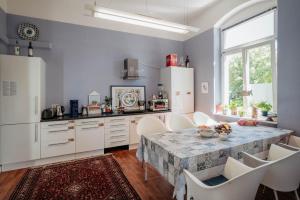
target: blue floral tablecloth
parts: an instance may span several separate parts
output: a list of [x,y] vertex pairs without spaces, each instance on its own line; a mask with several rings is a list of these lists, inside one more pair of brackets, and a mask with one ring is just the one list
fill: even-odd
[[185,180],[182,173],[184,168],[193,173],[211,169],[217,166],[221,166],[226,163],[228,156],[230,156],[236,159],[241,159],[241,152],[246,152],[252,154],[257,154],[268,151],[272,143],[285,142],[287,138],[293,131],[282,129],[263,126],[251,127],[240,126],[236,124],[231,124],[232,128],[232,132],[228,140],[223,141],[218,138],[202,138],[196,129],[187,129],[175,132],[164,132],[149,136],[142,136],[137,152],[137,156],[139,160],[144,160],[153,166],[174,186],[175,186],[174,193],[178,200],[182,200],[185,193]]

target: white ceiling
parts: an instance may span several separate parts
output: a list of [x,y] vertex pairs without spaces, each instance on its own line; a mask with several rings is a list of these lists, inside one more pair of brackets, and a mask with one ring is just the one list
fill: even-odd
[[97,0],[97,5],[109,8],[140,14],[146,15],[157,18],[198,27],[201,30],[197,33],[180,34],[164,31],[107,20],[103,20],[91,17],[91,12],[85,9],[85,5],[92,5],[96,0],[0,0],[0,7],[7,7],[7,12],[12,14],[37,18],[68,23],[119,31],[156,37],[182,41],[186,40],[213,27],[218,20],[234,8],[248,1],[277,1],[275,0]]
[[114,9],[145,15],[161,19],[179,23],[188,24],[192,20],[193,16],[199,15],[202,11],[220,1],[222,0],[96,0],[97,5],[109,8]]

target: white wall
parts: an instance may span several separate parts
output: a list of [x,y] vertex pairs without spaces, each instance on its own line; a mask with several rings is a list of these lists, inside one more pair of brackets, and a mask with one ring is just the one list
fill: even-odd
[[6,13],[7,11],[7,0],[0,0],[0,6]]

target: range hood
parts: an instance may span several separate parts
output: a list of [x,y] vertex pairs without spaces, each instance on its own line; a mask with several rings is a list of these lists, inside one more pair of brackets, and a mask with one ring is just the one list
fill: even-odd
[[139,74],[139,70],[138,61],[137,59],[128,58],[124,60],[124,67],[123,72],[124,70],[123,79],[126,80],[136,80],[140,78]]

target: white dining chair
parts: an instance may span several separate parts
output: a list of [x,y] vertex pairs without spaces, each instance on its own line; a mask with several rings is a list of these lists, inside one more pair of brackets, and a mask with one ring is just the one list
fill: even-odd
[[196,128],[196,125],[188,118],[186,116],[172,113],[167,118],[166,123],[167,129],[171,131],[176,131],[191,128]]
[[292,135],[289,137],[288,145],[298,148],[300,148],[300,137],[299,137]]
[[167,129],[163,122],[156,117],[150,116],[146,116],[142,118],[138,121],[137,128],[137,133],[139,136],[144,135],[156,134],[160,132],[167,131]]
[[200,126],[204,125],[209,126],[216,125],[217,123],[216,121],[211,118],[206,114],[202,112],[195,112],[193,115],[193,120],[196,125],[196,126]]
[[[143,135],[152,135],[161,133],[165,131],[167,131],[167,129],[163,122],[156,117],[150,116],[145,116],[138,121],[137,128],[137,134],[140,138]],[[146,182],[148,179],[148,174],[147,163],[143,161],[145,161],[143,156],[142,162],[142,166],[144,169],[144,178]],[[141,154],[144,154],[142,151]],[[141,145],[142,147],[142,144],[138,144]],[[147,157],[146,160],[147,162]],[[137,153],[138,155],[138,152]]]
[[258,158],[246,153],[243,153],[243,159],[246,164],[253,167],[263,164],[269,163],[273,163],[269,168],[262,181],[261,184],[270,188],[274,191],[274,195],[276,200],[278,199],[277,191],[286,192],[294,192],[297,200],[299,200],[299,196],[297,192],[300,182],[300,172],[299,168],[300,164],[300,151],[297,149],[287,145],[282,144],[278,145],[272,144],[266,161]]
[[227,161],[222,175],[226,178],[226,181],[217,185],[208,185],[204,183],[207,181],[201,181],[192,174],[185,169],[184,172],[187,184],[187,200],[254,200],[259,186],[262,179],[267,169],[268,165],[262,165],[256,168],[252,168],[230,157],[229,157]]

